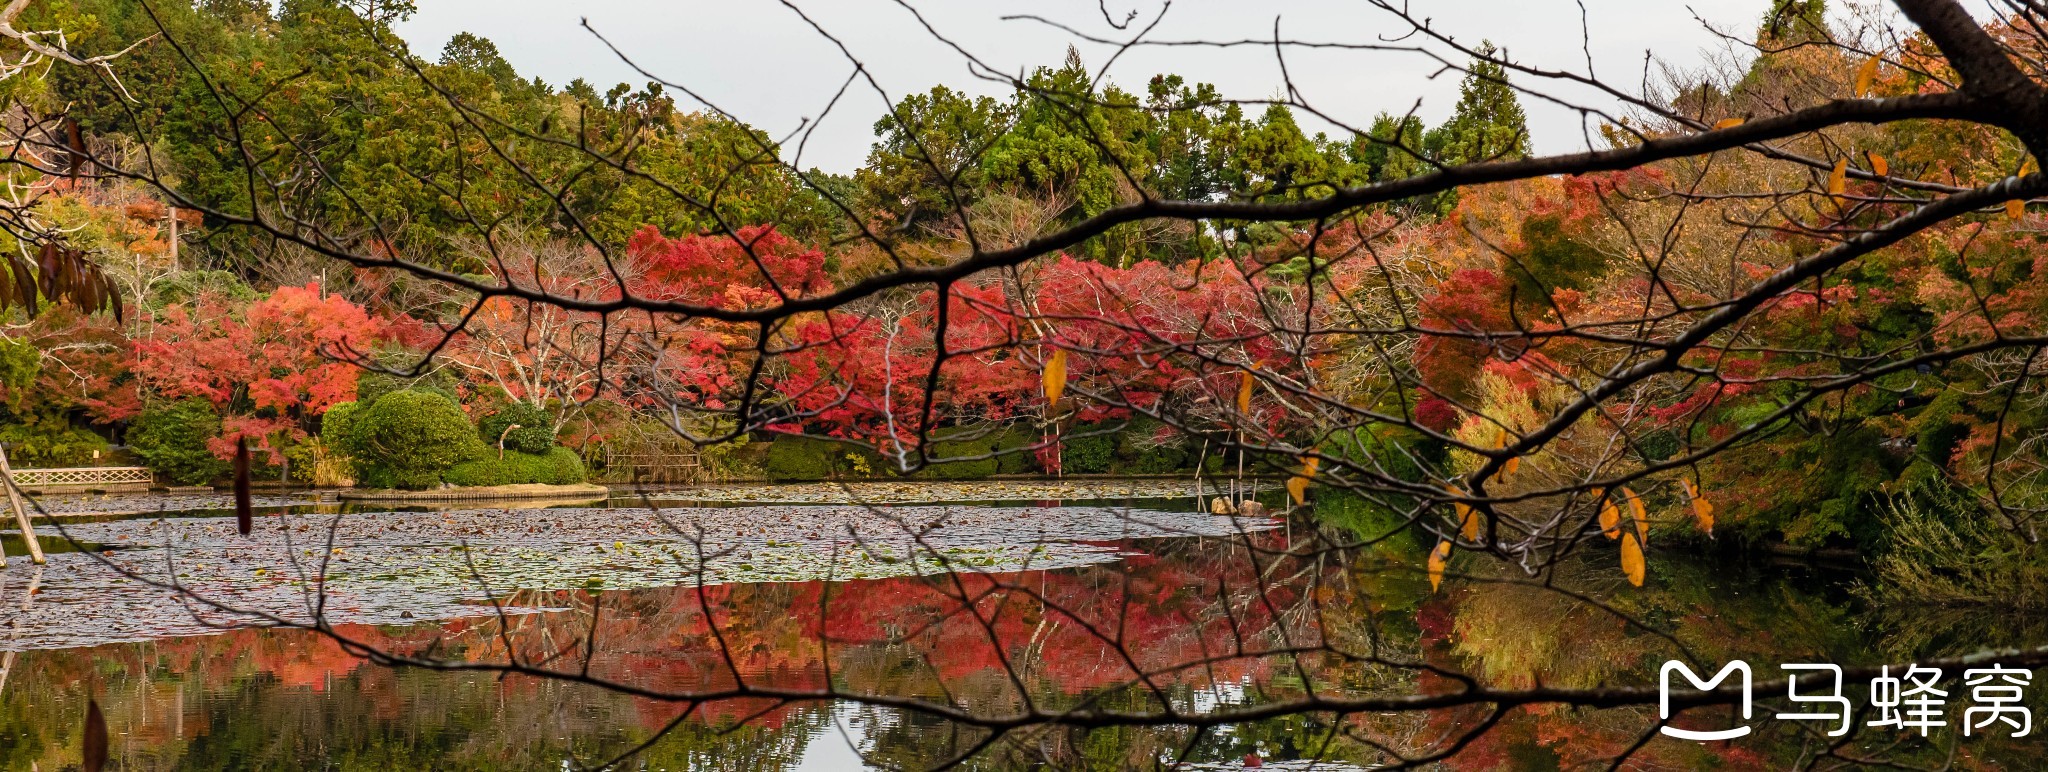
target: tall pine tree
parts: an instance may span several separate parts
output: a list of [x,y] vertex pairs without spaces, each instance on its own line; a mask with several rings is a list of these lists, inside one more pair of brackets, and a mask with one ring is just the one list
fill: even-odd
[[1531,153],[1525,115],[1503,67],[1492,59],[1496,49],[1489,43],[1482,43],[1461,86],[1461,94],[1453,116],[1426,136],[1426,146],[1439,161],[1448,165],[1525,158]]

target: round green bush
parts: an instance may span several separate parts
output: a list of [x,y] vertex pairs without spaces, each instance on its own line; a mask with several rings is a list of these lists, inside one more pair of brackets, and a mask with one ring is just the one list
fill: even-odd
[[998,435],[985,429],[962,429],[940,430],[926,449],[927,466],[916,475],[919,479],[968,480],[985,478],[997,473],[999,464],[997,459],[991,455],[996,451]]
[[839,441],[793,435],[778,435],[770,444],[764,460],[764,472],[771,480],[804,482],[843,478],[868,476],[882,467],[881,458],[871,450]]
[[[523,402],[513,402],[482,418],[478,424],[478,438],[489,448],[496,448],[502,434],[505,448],[531,454],[545,454],[555,443],[554,418],[544,410]],[[520,427],[507,433],[506,429],[514,424]]]
[[558,446],[549,449],[542,457],[546,464],[547,477],[541,481],[551,484],[575,484],[585,482],[588,478],[588,471],[581,456],[569,448]]
[[[1069,474],[1101,474],[1110,472],[1116,453],[1116,436],[1112,434],[1095,434],[1062,438],[1061,459],[1062,472]],[[1082,432],[1102,432],[1102,427],[1082,427]]]
[[320,436],[323,443],[328,447],[344,453],[354,453],[353,432],[356,419],[361,408],[361,403],[352,401],[333,404],[322,417]]
[[460,408],[443,395],[419,391],[404,390],[387,393],[368,406],[345,417],[349,438],[348,447],[354,457],[359,482],[370,487],[421,489],[438,485],[443,472],[458,463],[484,456],[485,449]]
[[129,445],[153,470],[180,484],[195,485],[205,483],[229,473],[230,463],[215,456],[208,447],[208,440],[221,436],[222,423],[211,404],[202,399],[194,398],[180,402],[154,405],[144,410],[131,426],[127,435]]
[[486,486],[524,484],[542,484],[565,485],[585,482],[586,471],[580,457],[569,449],[557,446],[550,448],[543,454],[532,454],[508,450],[500,460],[494,450],[482,457],[461,462],[448,469],[443,475],[443,481],[456,486]]
[[1029,474],[1037,470],[1034,446],[1043,443],[1041,435],[1029,427],[1012,426],[996,437],[995,442],[997,469],[997,474],[1014,475]]
[[457,463],[442,474],[442,478],[447,484],[468,487],[494,486],[512,484],[512,465],[517,462],[515,457],[527,455],[516,451],[507,451],[507,459],[501,460],[492,455]]
[[1116,457],[1111,471],[1140,474],[1168,474],[1191,468],[1195,462],[1185,434],[1158,420],[1147,417],[1137,417],[1116,433]]
[[[457,394],[458,380],[451,368],[439,368],[417,377],[407,378],[373,370],[365,370],[358,375],[356,389],[358,402],[365,405],[371,404],[384,395],[402,390],[439,394],[460,405],[460,400]],[[398,355],[386,354],[377,357],[385,366],[397,368],[411,367],[414,363],[410,354]]]

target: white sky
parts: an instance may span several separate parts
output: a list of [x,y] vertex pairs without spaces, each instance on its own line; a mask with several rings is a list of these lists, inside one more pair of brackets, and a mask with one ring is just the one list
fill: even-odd
[[[685,87],[778,138],[819,115],[853,68],[846,57],[778,0],[582,0],[423,0],[416,15],[398,27],[417,53],[434,59],[449,36],[465,30],[492,40],[521,74],[560,86],[580,76],[602,91],[619,82],[647,82],[578,24],[582,18],[650,72]],[[1677,68],[1697,68],[1726,49],[1699,21],[1743,37],[1751,35],[1770,0],[1585,0],[1594,70],[1606,81],[1633,89],[1642,81],[1645,52]],[[944,35],[990,66],[1012,73],[1062,61],[1068,42],[1076,42],[1090,70],[1099,70],[1114,49],[1075,41],[1072,35],[1035,22],[1001,20],[1007,14],[1034,13],[1101,37],[1129,37],[1107,25],[1093,0],[904,0]],[[893,99],[942,83],[970,93],[1000,95],[1007,91],[970,73],[963,57],[925,32],[905,5],[892,0],[788,0],[845,44]],[[1457,97],[1456,75],[1431,76],[1437,65],[1414,52],[1295,52],[1287,55],[1288,70],[1307,101],[1343,121],[1363,128],[1378,111],[1404,113],[1422,99],[1418,114],[1432,125],[1450,113]],[[1402,22],[1360,0],[1177,0],[1149,39],[1271,39],[1276,17],[1283,38],[1367,44],[1403,32]],[[1462,41],[1493,40],[1523,64],[1585,72],[1578,0],[1410,0],[1415,14]],[[1107,79],[1139,93],[1152,74],[1166,72],[1217,85],[1226,97],[1254,99],[1278,96],[1283,80],[1271,47],[1230,49],[1136,48],[1115,62]],[[886,102],[870,86],[857,83],[814,131],[798,164],[844,173],[863,163]],[[1548,153],[1582,149],[1586,139],[1578,113],[1524,96],[1536,150]],[[1139,10],[1133,32],[1160,12],[1158,0],[1107,0],[1115,17]],[[1585,92],[1549,87],[1554,94],[1584,97]]]

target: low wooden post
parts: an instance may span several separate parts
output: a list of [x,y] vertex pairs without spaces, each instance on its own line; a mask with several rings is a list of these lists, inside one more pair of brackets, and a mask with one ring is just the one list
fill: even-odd
[[[0,484],[4,484],[9,502],[23,539],[28,546],[33,564],[42,565],[46,563],[46,559],[41,549],[26,508],[14,483],[11,468],[8,462],[5,446],[0,444]],[[0,562],[0,566],[4,566],[4,562]]]

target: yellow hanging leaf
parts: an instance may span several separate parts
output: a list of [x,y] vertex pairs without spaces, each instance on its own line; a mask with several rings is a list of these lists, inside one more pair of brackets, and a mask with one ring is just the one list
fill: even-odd
[[1879,70],[1880,58],[1876,56],[1872,56],[1861,65],[1856,73],[1853,91],[1855,98],[1863,98],[1868,95]]
[[1827,191],[1830,195],[1839,196],[1845,192],[1846,188],[1847,158],[1837,160],[1827,182]]
[[1288,480],[1286,484],[1286,489],[1297,506],[1305,504],[1305,494],[1310,482],[1317,470],[1320,460],[1318,456],[1303,457],[1303,465],[1299,472]]
[[1437,591],[1440,587],[1448,558],[1451,552],[1452,546],[1448,540],[1443,540],[1438,543],[1431,553],[1428,559],[1428,574],[1433,592]]
[[1641,499],[1635,492],[1628,488],[1621,489],[1630,511],[1636,536],[1639,543],[1647,543],[1647,526],[1646,509]]
[[1713,510],[1713,505],[1707,501],[1690,479],[1681,478],[1681,483],[1685,490],[1695,515],[1696,521],[1703,532],[1711,535],[1714,523]]
[[1713,125],[1713,129],[1718,130],[1726,129],[1741,125],[1745,122],[1745,119],[1738,117],[1725,118],[1717,122]]
[[[1516,456],[1505,460],[1497,479],[1504,481],[1518,470],[1520,458]],[[1511,436],[1505,427],[1500,427],[1497,431],[1493,444],[1493,450],[1499,450],[1506,448]]]
[[1237,411],[1241,414],[1249,414],[1254,386],[1254,377],[1250,370],[1242,370],[1239,388],[1236,400]]
[[1888,163],[1884,157],[1874,152],[1866,152],[1866,157],[1872,172],[1876,175],[1882,177],[1889,176]]
[[1645,576],[1645,559],[1642,547],[1633,534],[1623,534],[1621,541],[1621,565],[1625,575],[1632,586],[1641,587]]
[[1599,514],[1599,524],[1604,535],[1611,540],[1620,537],[1620,513],[1612,500],[1607,500],[1602,502]]
[[1057,403],[1062,396],[1068,380],[1067,361],[1067,351],[1063,349],[1056,349],[1046,363],[1042,375],[1043,387],[1046,398],[1049,405]]
[[2011,220],[2018,220],[2022,219],[2025,213],[2025,203],[2023,200],[2015,199],[2006,202],[2004,206],[2006,215]]
[[[1478,541],[1481,532],[1478,512],[1471,507],[1461,502],[1453,501],[1453,507],[1460,525],[1460,535],[1468,541]],[[1461,490],[1447,484],[1443,486],[1446,490],[1455,495],[1463,495]]]

